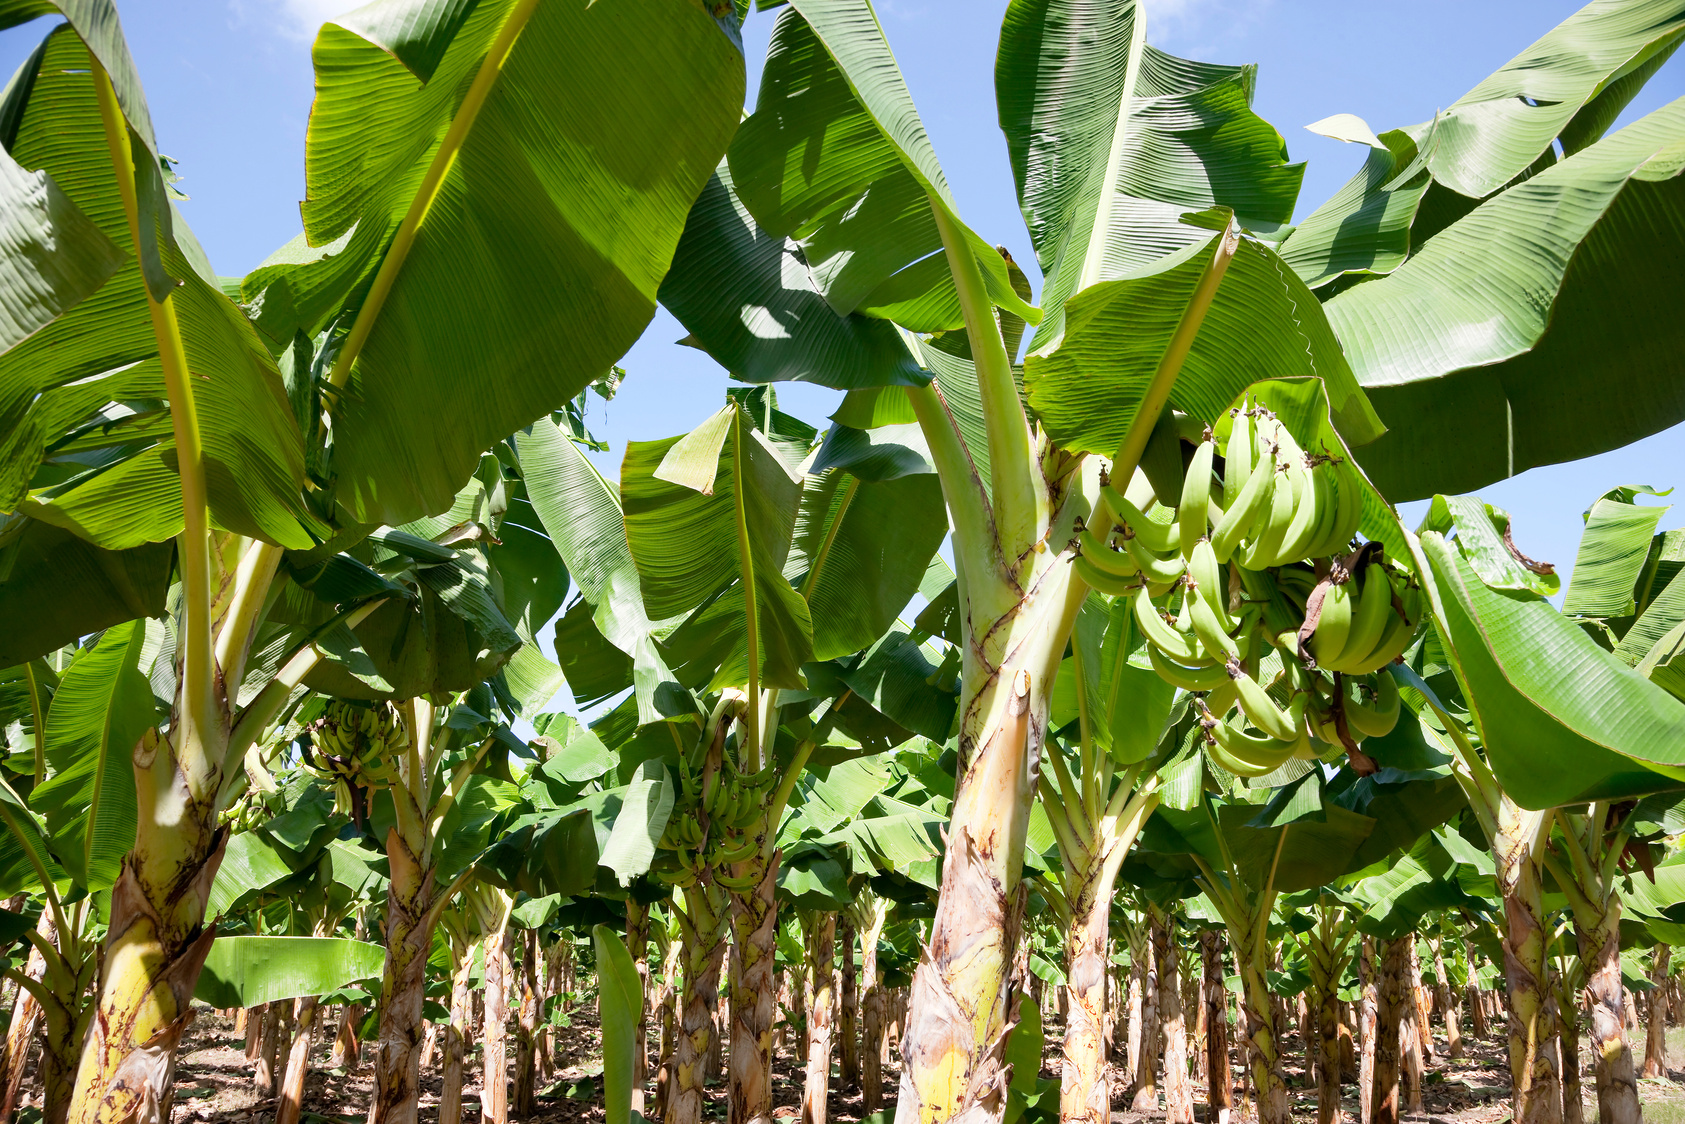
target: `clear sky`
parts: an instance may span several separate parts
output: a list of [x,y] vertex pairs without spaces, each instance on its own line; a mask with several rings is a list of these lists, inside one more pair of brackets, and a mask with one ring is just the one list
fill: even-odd
[[[1357,113],[1377,131],[1426,120],[1580,6],[1572,0],[1416,0],[1408,5],[1367,0],[1146,0],[1150,40],[1167,51],[1208,61],[1259,64],[1256,110],[1284,133],[1292,159],[1308,161],[1299,214],[1327,199],[1363,161],[1364,151],[1305,132],[1301,126],[1338,112]],[[337,0],[118,0],[146,88],[162,151],[176,159],[191,201],[182,207],[220,273],[243,274],[298,231],[304,133],[312,96],[309,46],[320,21],[358,5]],[[995,121],[992,71],[1002,0],[880,0],[878,10],[966,220],[1033,272],[1034,260],[1014,199],[1004,142]],[[1569,567],[1583,511],[1600,492],[1617,484],[1685,485],[1685,426],[1600,458],[1541,469],[1484,490],[1483,496],[1515,514],[1515,539],[1528,554]],[[685,333],[665,312],[622,362],[630,375],[614,404],[593,406],[591,425],[614,446],[598,463],[614,476],[625,441],[670,436],[691,428],[718,407],[727,380],[705,355],[673,344]],[[1621,123],[1685,95],[1685,59],[1676,58],[1652,80]],[[780,389],[781,404],[818,425],[834,409],[835,393],[800,385]],[[8,74],[24,59],[48,23],[0,33],[0,66]],[[752,15],[746,29],[751,101],[772,18]],[[1683,522],[1671,513],[1663,527]]]

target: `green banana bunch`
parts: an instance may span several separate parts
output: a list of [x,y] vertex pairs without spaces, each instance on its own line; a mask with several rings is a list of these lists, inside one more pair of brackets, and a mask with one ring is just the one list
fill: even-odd
[[335,789],[335,808],[361,825],[366,809],[366,789],[390,781],[394,775],[392,759],[408,746],[408,735],[391,704],[380,702],[366,705],[331,699],[323,716],[307,728],[308,739],[301,742],[303,767]]

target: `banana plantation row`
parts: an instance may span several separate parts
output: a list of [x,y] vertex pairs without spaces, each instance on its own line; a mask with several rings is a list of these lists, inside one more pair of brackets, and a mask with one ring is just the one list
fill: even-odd
[[[1529,468],[1616,448],[1685,418],[1678,263],[1685,252],[1685,98],[1614,127],[1685,37],[1685,0],[1594,0],[1428,122],[1378,133],[1349,113],[1313,125],[1365,153],[1350,183],[1294,223],[1303,168],[1251,107],[1255,70],[1182,60],[1148,45],[1140,0],[1011,0],[999,34],[996,110],[1042,285],[963,220],[869,0],[791,0],[767,14],[689,0],[381,0],[321,28],[299,235],[244,278],[217,277],[186,224],[112,0],[0,0],[0,30],[41,38],[0,98],[1,669],[0,872],[16,993],[6,1079],[18,1081],[32,1025],[49,1124],[164,1120],[195,1006],[262,1010],[282,1124],[297,1116],[312,1027],[330,1012],[373,1039],[373,1124],[414,1124],[429,1030],[457,1114],[472,980],[484,980],[484,1113],[504,1119],[506,1025],[516,1023],[517,1101],[531,1100],[555,934],[590,930],[608,1121],[630,1120],[653,1039],[664,1120],[696,1124],[722,1042],[731,1124],[772,1124],[780,965],[802,964],[808,1117],[824,1115],[837,927],[859,942],[862,1032],[880,1040],[894,986],[902,1124],[1108,1120],[1123,961],[1144,974],[1133,1080],[1154,1089],[1160,1026],[1167,1113],[1190,1121],[1188,1011],[1175,981],[1197,942],[1205,1011],[1233,975],[1246,1085],[1261,1124],[1289,1120],[1281,997],[1313,995],[1322,1120],[1337,1116],[1339,1003],[1355,1003],[1372,1121],[1397,1119],[1400,1033],[1427,1048],[1410,933],[1453,942],[1445,972],[1499,991],[1518,1124],[1577,1117],[1579,1010],[1604,1122],[1641,1118],[1627,1002],[1685,937],[1677,802],[1685,783],[1685,542],[1644,487],[1616,487],[1593,500],[1569,585],[1521,551],[1507,514],[1466,493]],[[720,409],[683,436],[627,444],[614,482],[592,467],[585,403],[612,394],[659,301],[733,380]],[[824,432],[779,410],[771,384],[799,379],[840,392]],[[1043,1086],[1039,980],[1061,988],[1057,1077]],[[743,18],[773,21],[754,106],[744,107]],[[676,991],[671,1029],[653,1026],[654,979]],[[565,684],[587,722],[545,709]],[[1413,529],[1394,505],[1432,498]]]

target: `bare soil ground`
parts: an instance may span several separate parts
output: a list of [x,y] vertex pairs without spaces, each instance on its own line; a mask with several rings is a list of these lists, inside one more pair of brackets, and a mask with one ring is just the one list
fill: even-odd
[[[173,1124],[256,1124],[273,1119],[275,1099],[258,1093],[232,1020],[202,1010],[179,1055]],[[1405,1115],[1424,1124],[1499,1124],[1511,1116],[1502,1041],[1464,1038],[1470,1056],[1454,1061],[1441,1056],[1429,1063],[1423,1093],[1423,1112]],[[602,1121],[600,1034],[593,1008],[576,1006],[558,1037],[560,1048],[552,1077],[541,1084],[534,1124],[567,1124]],[[332,1042],[317,1034],[304,1107],[305,1124],[364,1124],[373,1087],[367,1052],[356,1070],[327,1069]],[[1669,1032],[1671,1079],[1639,1081],[1646,1119],[1654,1124],[1685,1124],[1685,1027]],[[788,1041],[778,1051],[775,1063],[775,1117],[782,1121],[799,1120],[803,1061]],[[1291,1032],[1284,1043],[1292,1110],[1296,1120],[1315,1120],[1315,1088],[1306,1079],[1298,1036]],[[859,1089],[841,1089],[834,1069],[828,1117],[836,1124],[856,1124],[863,1118]],[[481,1086],[477,1050],[469,1059],[464,1097],[465,1122],[479,1124]],[[421,1124],[436,1124],[440,1080],[436,1066],[422,1074]],[[1114,1119],[1123,1124],[1138,1124],[1163,1115],[1130,1111],[1121,1080],[1114,1070]],[[1595,1121],[1597,1113],[1589,1056],[1582,1054],[1584,1120]],[[709,1090],[704,1119],[724,1121],[726,1110],[723,1082]],[[893,1118],[899,1067],[893,1060],[885,1069],[885,1119]],[[1044,1057],[1043,1077],[1056,1077],[1057,1025],[1048,1027],[1050,1050]],[[1350,1120],[1358,1118],[1357,1086],[1346,1084],[1342,1106]],[[1444,1054],[1443,1028],[1437,1028],[1436,1044]],[[1205,1121],[1204,1103],[1196,1103],[1196,1118]],[[1196,1102],[1203,1101],[1203,1084],[1195,1082]]]

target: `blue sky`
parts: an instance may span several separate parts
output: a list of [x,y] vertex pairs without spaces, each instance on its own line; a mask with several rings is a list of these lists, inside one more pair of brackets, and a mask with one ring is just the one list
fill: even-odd
[[[1164,49],[1198,59],[1259,64],[1256,110],[1284,133],[1292,159],[1309,161],[1299,208],[1302,216],[1334,192],[1362,162],[1364,151],[1305,132],[1302,125],[1338,112],[1357,113],[1378,131],[1428,119],[1579,6],[1572,0],[1418,0],[1408,5],[1342,0],[1147,0],[1150,40]],[[336,0],[120,0],[120,10],[147,89],[162,151],[177,159],[190,200],[183,208],[220,273],[243,274],[298,231],[304,133],[311,100],[310,42],[320,21],[357,5]],[[966,220],[984,236],[1005,244],[1029,270],[1035,262],[1014,200],[1004,144],[994,116],[992,66],[1002,0],[881,0],[878,10]],[[1583,509],[1602,491],[1617,484],[1685,485],[1685,426],[1599,458],[1536,470],[1484,490],[1485,498],[1512,511],[1521,549],[1566,568],[1572,561]],[[727,382],[703,354],[673,344],[685,333],[670,317],[662,312],[623,362],[630,376],[614,404],[593,406],[591,425],[614,445],[598,462],[614,476],[625,442],[683,433],[717,407]],[[1622,122],[1685,95],[1685,60],[1675,58],[1649,85]],[[818,425],[834,409],[835,393],[797,385],[780,389],[782,405]],[[42,25],[0,34],[0,66],[9,75],[37,41]],[[772,19],[758,13],[745,28],[752,91]],[[1681,525],[1672,513],[1662,526]]]

